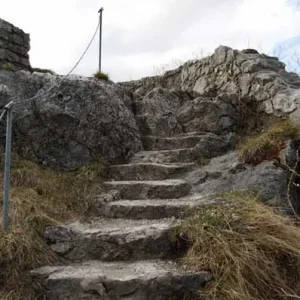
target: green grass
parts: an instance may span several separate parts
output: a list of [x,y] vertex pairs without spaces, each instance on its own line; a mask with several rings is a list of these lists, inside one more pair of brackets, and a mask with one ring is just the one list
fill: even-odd
[[98,71],[98,73],[97,71],[94,75],[94,79],[95,78],[102,80],[109,81],[109,79],[110,79],[108,74]]
[[284,146],[287,139],[295,137],[299,131],[299,128],[295,127],[289,120],[282,120],[272,125],[263,132],[257,136],[249,137],[244,143],[240,145],[239,150],[239,159],[248,163],[259,163],[266,159],[270,159],[278,157],[280,151]]
[[188,242],[188,251],[182,261],[186,268],[197,271],[206,270],[212,272],[213,280],[199,294],[205,295],[209,300],[282,300],[299,299],[300,295],[300,229],[292,220],[277,213],[270,208],[262,204],[254,192],[242,191],[220,195],[217,203],[203,207],[193,214],[175,229],[177,235],[185,236]]
[[[0,300],[34,300],[36,295],[29,274],[30,270],[43,265],[57,263],[58,258],[43,241],[42,233],[45,226],[82,218],[89,207],[89,199],[94,195],[101,192],[101,182],[106,175],[106,169],[100,163],[95,163],[73,172],[63,172],[41,167],[16,155],[13,155],[11,178],[10,208],[10,229],[8,233],[0,232]],[[3,169],[3,155],[1,155],[1,172]],[[3,172],[0,182],[2,186]],[[2,224],[2,213],[0,219]]]
[[5,64],[0,67],[0,70],[9,71],[9,72],[13,72],[13,68],[11,64],[9,63]]
[[211,160],[211,159],[203,157],[201,157],[196,160],[196,161],[199,166],[204,166],[209,164]]

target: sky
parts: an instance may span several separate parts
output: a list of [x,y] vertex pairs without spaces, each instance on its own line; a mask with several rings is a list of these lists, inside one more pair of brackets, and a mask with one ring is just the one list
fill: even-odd
[[[103,6],[103,43],[102,70],[110,75],[113,81],[127,81],[160,74],[167,69],[176,67],[183,61],[211,54],[221,44],[237,49],[254,48],[267,54],[276,54],[286,63],[289,70],[298,71],[297,61],[300,56],[300,0],[146,0],[38,0],[0,0],[0,17],[29,33],[31,40],[30,58],[32,67],[49,68],[62,75],[66,74],[74,65],[85,49],[96,29],[99,18],[98,10]],[[97,35],[88,52],[75,70],[74,74],[90,76],[97,71],[98,65],[99,35]]]

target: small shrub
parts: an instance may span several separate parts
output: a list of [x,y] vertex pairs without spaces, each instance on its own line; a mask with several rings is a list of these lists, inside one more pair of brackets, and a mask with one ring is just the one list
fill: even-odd
[[2,70],[11,72],[14,71],[12,65],[9,63],[2,65],[0,68]]
[[34,73],[32,72],[45,73],[49,73],[53,75],[57,74],[52,70],[50,69],[35,68],[31,68],[31,72]]
[[109,75],[105,73],[99,71],[94,74],[94,78],[96,78],[102,80],[109,81]]
[[205,299],[221,300],[278,300],[299,299],[300,291],[300,230],[296,223],[287,217],[278,214],[271,208],[261,203],[254,192],[242,191],[224,194],[215,200],[214,204],[204,206],[175,228],[177,235],[183,236],[188,244],[188,251],[182,261],[186,268],[198,271],[208,270],[213,275],[213,279],[199,294],[206,295]]
[[296,136],[299,130],[299,129],[292,125],[292,123],[288,120],[284,120],[270,126],[268,129],[257,136],[248,138],[240,147],[239,152],[239,159],[248,163],[259,163],[266,159],[271,159],[278,158],[279,153],[281,149],[285,147],[285,142],[288,138],[292,138]]

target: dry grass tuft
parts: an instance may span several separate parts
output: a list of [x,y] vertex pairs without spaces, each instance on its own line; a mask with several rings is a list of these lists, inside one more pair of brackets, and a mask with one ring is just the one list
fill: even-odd
[[32,72],[45,73],[45,74],[48,73],[52,75],[55,75],[56,74],[53,70],[49,69],[37,68],[31,68],[31,72],[34,73]]
[[250,163],[259,163],[266,159],[273,159],[278,157],[280,150],[284,147],[286,139],[295,137],[299,131],[299,129],[292,125],[292,123],[288,120],[284,120],[270,126],[269,128],[257,136],[248,138],[246,142],[241,145],[239,151],[239,156],[241,160]]
[[94,78],[96,78],[102,80],[109,81],[109,75],[105,73],[99,71],[94,74]]
[[176,228],[176,232],[186,237],[189,242],[189,249],[182,262],[189,268],[195,270],[209,270],[213,275],[214,279],[207,286],[202,294],[207,295],[205,299],[230,300],[277,300],[300,299],[300,229],[291,219],[275,213],[271,208],[260,203],[254,193],[243,191],[224,194],[219,204],[214,204],[204,207]]
[[[10,218],[10,230],[8,233],[0,232],[0,299],[5,300],[31,300],[36,299],[36,297],[29,274],[30,270],[45,264],[51,264],[58,261],[57,257],[43,241],[42,237],[42,233],[45,226],[80,218],[87,209],[87,200],[89,196],[99,191],[99,184],[105,175],[105,169],[99,162],[74,172],[62,172],[47,168],[42,168],[33,163],[23,159],[13,154],[11,181]],[[1,171],[3,172],[3,165],[4,158],[1,154]],[[2,174],[0,184],[3,185],[3,173]],[[2,213],[0,219],[2,223]],[[2,196],[0,201],[3,201]]]

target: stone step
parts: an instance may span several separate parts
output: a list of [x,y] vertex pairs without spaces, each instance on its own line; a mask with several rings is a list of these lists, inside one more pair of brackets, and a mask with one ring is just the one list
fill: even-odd
[[176,134],[174,137],[181,137],[196,136],[202,136],[208,133],[204,131],[202,132],[196,131],[192,131],[190,132],[184,132]]
[[148,181],[113,181],[105,182],[103,185],[111,189],[119,191],[122,199],[132,200],[151,199],[163,199],[180,198],[188,195],[191,189],[191,185],[187,183],[183,180],[174,180]]
[[178,163],[191,162],[195,161],[195,159],[193,153],[192,148],[185,148],[183,149],[170,150],[150,151],[143,151],[136,153],[133,157],[131,161],[131,163],[157,163],[161,164],[172,163]]
[[117,165],[110,167],[110,177],[116,180],[163,180],[169,178],[173,176],[192,169],[197,165],[193,163],[173,164],[167,164],[145,163],[133,163],[131,164]]
[[190,197],[177,199],[157,200],[138,200],[132,201],[128,200],[124,200],[112,202],[109,203],[104,206],[101,213],[105,216],[111,218],[117,218],[140,219],[154,219],[169,218],[173,217],[178,218],[184,217],[187,213],[196,208],[208,203],[208,200],[201,196],[194,197]]
[[127,262],[111,262],[89,261],[84,263],[68,266],[48,266],[32,271],[31,274],[34,280],[42,286],[46,300],[98,300],[102,299],[109,300],[115,300],[119,299],[130,300],[164,300],[195,299],[195,291],[203,288],[208,281],[211,280],[211,275],[207,272],[187,272],[175,263],[167,261],[149,261]]
[[155,220],[135,220],[113,219],[100,219],[90,224],[82,224],[78,222],[72,224],[61,226],[51,226],[47,227],[44,233],[45,239],[47,243],[55,252],[71,261],[98,260],[109,261],[134,260],[164,258],[172,256],[172,243],[170,237],[170,231],[175,221],[171,219]]
[[142,141],[144,146],[144,149],[148,151],[151,150],[170,150],[187,148],[191,148],[195,147],[197,143],[201,140],[202,135],[198,134],[200,133],[195,133],[199,135],[195,135],[178,136],[170,137],[165,137],[145,136],[142,137]]

